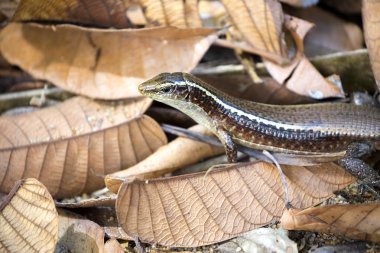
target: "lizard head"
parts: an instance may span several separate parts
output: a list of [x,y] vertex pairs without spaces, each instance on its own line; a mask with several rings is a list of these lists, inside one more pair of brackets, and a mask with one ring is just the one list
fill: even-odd
[[174,73],[162,73],[143,83],[139,85],[138,89],[139,89],[140,93],[155,100],[166,103],[173,100],[178,101],[186,101],[189,95],[191,89],[189,87],[186,80],[185,75],[189,75],[181,72],[176,72]]

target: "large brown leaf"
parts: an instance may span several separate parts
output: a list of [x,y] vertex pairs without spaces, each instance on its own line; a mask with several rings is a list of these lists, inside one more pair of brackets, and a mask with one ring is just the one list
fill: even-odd
[[377,84],[379,90],[380,88],[380,14],[379,16],[380,10],[380,0],[363,0],[363,17],[364,27],[365,39],[369,52],[372,68]]
[[281,226],[290,230],[305,230],[318,232],[339,234],[349,238],[361,240],[369,240],[375,242],[380,242],[380,205],[377,201],[377,203],[348,205],[337,205],[316,207],[300,210],[291,209],[285,211],[281,219]]
[[195,29],[180,29],[171,27],[131,30],[107,30],[83,28],[68,25],[56,26],[42,26],[34,24],[24,24],[12,23],[3,29],[0,35],[0,50],[8,61],[19,66],[30,73],[36,78],[45,79],[63,88],[76,93],[97,98],[112,99],[142,96],[137,89],[138,84],[162,72],[173,72],[177,71],[190,72],[196,65],[216,37],[214,30],[201,28]]
[[127,17],[126,12],[131,4],[131,0],[120,0],[116,1],[112,0],[67,0],[63,1],[59,0],[21,0],[13,17],[13,21],[55,21],[85,24],[94,26],[109,27],[124,28],[131,27],[131,22]]
[[228,13],[237,29],[239,30],[246,42],[247,42],[262,56],[279,63],[283,61],[283,57],[284,51],[282,47],[282,31],[283,15],[281,5],[277,0],[220,0],[225,6]]
[[142,160],[153,152],[160,146],[166,143],[165,135],[157,123],[147,116],[140,116],[150,103],[145,99],[138,99],[126,105],[113,106],[92,101],[78,96],[56,106],[26,114],[15,116],[5,116],[0,118],[0,191],[8,192],[17,179],[32,177],[37,178],[46,186],[53,196],[60,197],[74,196],[84,192],[89,192],[104,186],[102,176],[132,165]]
[[54,252],[55,246],[57,242],[58,226],[58,215],[52,198],[48,191],[40,182],[35,179],[27,179],[18,182],[4,201],[0,205],[0,252],[12,252],[16,253],[23,252]]
[[[145,241],[171,246],[197,246],[219,242],[264,225],[281,216],[285,208],[283,187],[278,171],[273,165],[262,162],[234,166],[227,169],[214,169],[206,176],[202,173],[148,181],[136,181],[130,184],[124,183],[120,188],[116,204],[116,209],[119,222],[128,235],[139,238]],[[338,166],[332,163],[310,167],[282,166],[287,178],[291,203],[295,208],[304,208],[314,205],[330,196],[334,191],[342,188],[353,182],[354,178]]]

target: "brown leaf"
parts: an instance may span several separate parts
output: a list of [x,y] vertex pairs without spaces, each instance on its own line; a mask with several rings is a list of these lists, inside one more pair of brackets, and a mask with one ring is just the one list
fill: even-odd
[[29,113],[16,116],[5,116],[0,118],[0,191],[8,192],[16,180],[31,177],[38,178],[49,190],[53,196],[60,197],[75,196],[84,192],[90,192],[100,188],[104,185],[101,175],[109,174],[124,167],[131,166],[142,160],[153,152],[160,146],[167,142],[165,135],[157,123],[147,116],[139,116],[151,103],[145,99],[139,99],[129,102],[127,106],[121,105],[113,106],[92,101],[78,96],[56,106]]
[[339,234],[349,238],[361,240],[367,240],[375,242],[380,242],[380,224],[379,220],[380,212],[380,203],[378,203],[343,205],[338,205],[314,207],[303,210],[290,209],[285,211],[281,219],[281,226],[289,230],[304,230],[327,233]]
[[283,57],[284,53],[284,50],[282,46],[282,31],[283,15],[281,5],[277,0],[221,0],[234,24],[240,32],[245,40],[247,42],[254,48],[258,50],[258,54],[270,60],[280,63],[284,61]]
[[57,242],[58,224],[58,215],[52,198],[48,191],[40,182],[35,179],[30,178],[22,181],[18,181],[15,186],[4,201],[0,205],[0,252],[54,252],[55,246]]
[[[214,169],[205,177],[205,173],[200,173],[176,177],[152,180],[148,182],[138,181],[129,184],[125,182],[120,188],[116,204],[116,210],[119,222],[128,235],[139,238],[144,241],[158,243],[169,246],[196,246],[214,243],[231,238],[245,232],[264,225],[281,216],[285,208],[283,187],[277,170],[273,165],[262,162],[234,166],[227,169]],[[354,178],[338,166],[332,163],[310,167],[290,166],[283,166],[289,188],[291,204],[297,208],[303,208],[314,205],[327,198],[335,191],[344,187],[353,182]]]
[[162,72],[174,72],[178,71],[189,72],[193,69],[216,37],[214,30],[200,28],[196,29],[160,28],[129,30],[107,30],[83,28],[68,25],[56,26],[42,26],[34,24],[22,24],[12,23],[3,29],[0,35],[0,49],[6,59],[31,73],[34,77],[48,80],[54,84],[70,91],[95,98],[114,99],[141,96],[137,88],[138,84]]
[[101,27],[106,27],[125,28],[133,26],[126,14],[131,4],[131,0],[120,0],[116,1],[112,0],[67,0],[63,1],[57,0],[21,0],[13,17],[13,21],[48,21],[83,24]]
[[304,96],[308,96],[315,99],[322,99],[330,97],[344,97],[344,93],[341,86],[323,77],[318,71],[303,54],[303,39],[306,34],[311,28],[312,24],[306,21],[293,17],[287,16],[287,25],[291,31],[298,48],[297,47],[298,52],[295,58],[291,64],[287,66],[282,66],[265,60],[265,65],[271,76],[281,84],[285,82],[286,87],[292,91]]
[[380,89],[380,40],[380,0],[363,0],[363,18],[365,39],[369,52],[372,68],[377,84],[378,89]]
[[62,209],[58,209],[59,216],[58,237],[58,244],[70,252],[92,253],[93,252],[104,252],[104,232],[102,228],[97,224],[80,216],[70,212]]
[[315,27],[310,31],[305,39],[305,53],[308,57],[321,55],[334,53],[335,52],[350,51],[362,48],[363,42],[363,35],[361,30],[358,25],[344,20],[329,12],[318,7],[314,7],[305,9],[297,8],[288,8],[284,10],[288,13],[308,21],[314,23]]
[[105,253],[124,253],[124,249],[123,248],[117,240],[113,238],[111,238],[105,243],[104,250]]
[[198,6],[197,0],[188,0],[184,1],[174,0],[164,0],[160,1],[154,0],[137,0],[143,7],[145,11],[145,14],[151,26],[170,26],[182,28],[188,28],[201,27],[202,25],[198,12]]
[[102,197],[96,198],[84,199],[78,202],[73,203],[59,202],[56,201],[55,203],[57,207],[64,208],[85,208],[99,206],[114,206],[115,204],[116,199],[116,195],[110,195],[112,196]]
[[[166,173],[172,172],[178,169],[195,163],[209,157],[224,153],[224,149],[220,147],[215,147],[208,144],[196,141],[184,137],[180,137],[175,140],[157,150],[157,151],[136,165],[121,171],[106,176],[105,183],[108,189],[113,192],[117,193],[121,184],[129,178],[149,179],[158,177]],[[197,125],[189,129],[203,134],[212,135],[209,131],[202,126]],[[178,150],[182,151],[179,154]]]

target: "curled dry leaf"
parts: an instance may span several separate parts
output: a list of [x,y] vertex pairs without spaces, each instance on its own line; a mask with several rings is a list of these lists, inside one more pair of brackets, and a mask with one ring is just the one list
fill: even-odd
[[58,215],[52,198],[47,189],[36,179],[25,179],[27,180],[18,181],[8,196],[0,204],[0,252],[54,252],[57,241],[58,227]]
[[[148,182],[140,181],[135,181],[129,184],[125,182],[120,188],[116,204],[116,209],[118,221],[129,236],[137,237],[144,241],[171,246],[198,246],[223,241],[266,224],[281,216],[285,208],[283,187],[277,170],[273,165],[262,162],[233,166],[226,169],[213,169],[206,177],[204,173],[194,174],[176,177],[152,180]],[[292,166],[282,166],[287,179],[291,204],[297,208],[312,206],[329,197],[333,192],[346,186],[356,180],[341,168],[333,163],[329,163],[321,165],[308,167]]]
[[95,252],[104,252],[104,232],[102,228],[97,224],[78,215],[62,209],[58,209],[59,218],[58,233],[58,244],[60,247],[72,252],[90,253]]
[[114,206],[115,204],[116,199],[116,195],[110,195],[112,196],[102,197],[98,198],[84,199],[78,202],[73,203],[59,202],[55,202],[56,206],[62,208],[85,208],[99,206]]
[[284,60],[283,55],[284,55],[284,51],[282,43],[282,33],[283,15],[281,5],[277,0],[221,0],[234,24],[243,37],[253,48],[257,50],[257,53],[263,57],[281,64]]
[[268,61],[264,61],[266,67],[271,76],[281,84],[285,83],[287,88],[301,95],[308,96],[317,99],[321,99],[329,97],[344,97],[344,93],[340,84],[337,84],[323,77],[318,71],[303,54],[303,39],[308,31],[312,28],[312,24],[306,21],[293,17],[287,16],[286,21],[287,26],[290,30],[297,45],[297,55],[291,64],[287,66],[282,66]]
[[131,27],[132,25],[126,14],[131,4],[131,0],[121,0],[117,1],[109,0],[67,0],[63,1],[57,0],[21,0],[15,13],[12,20],[15,21],[48,21],[85,24],[94,26],[124,28]]
[[[182,137],[179,138],[160,148],[154,153],[139,163],[134,166],[118,172],[106,176],[105,183],[108,189],[113,192],[117,193],[121,184],[126,180],[139,179],[148,179],[158,177],[166,173],[168,173],[185,166],[190,165],[209,157],[224,153],[224,149],[221,147],[215,147],[208,144]],[[189,129],[203,134],[212,135],[209,131],[200,125],[197,125]]]
[[380,213],[380,202],[375,203],[344,205],[337,205],[314,207],[303,210],[291,209],[285,211],[281,219],[281,226],[290,230],[304,230],[327,233],[339,234],[349,238],[361,240],[367,240],[375,242],[380,242],[380,223],[379,219]]
[[108,104],[98,103],[78,96],[55,106],[30,113],[16,116],[5,116],[0,118],[0,190],[5,192],[9,191],[16,180],[30,177],[38,178],[56,198],[74,196],[86,192],[90,192],[100,188],[104,185],[102,176],[135,164],[147,157],[159,147],[167,142],[166,137],[158,124],[152,118],[140,115],[151,103],[145,99],[137,99],[125,105],[112,106]]
[[149,23],[152,26],[170,26],[184,28],[188,28],[201,27],[202,25],[198,12],[198,1],[196,0],[175,1],[171,0],[164,0],[160,1],[154,0],[137,0],[142,5]]
[[216,38],[215,30],[202,28],[194,29],[180,29],[171,27],[130,30],[107,30],[84,28],[69,25],[55,26],[44,26],[32,24],[11,23],[0,32],[0,50],[8,61],[19,66],[37,78],[48,80],[54,84],[72,92],[96,98],[109,99],[115,99],[141,96],[137,88],[138,84],[162,72],[190,72],[196,65],[211,44]]
[[364,27],[365,39],[369,52],[372,68],[377,84],[378,89],[380,89],[380,14],[379,16],[380,10],[380,0],[363,0],[363,12],[362,16],[363,16]]

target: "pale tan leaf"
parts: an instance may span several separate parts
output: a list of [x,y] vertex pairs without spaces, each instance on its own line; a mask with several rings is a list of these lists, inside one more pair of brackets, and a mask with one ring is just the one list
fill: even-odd
[[301,95],[308,96],[315,99],[322,99],[330,97],[345,97],[341,84],[338,85],[327,78],[324,78],[304,55],[299,62],[296,68],[289,79],[286,83],[286,87],[291,90]]
[[284,51],[282,47],[282,31],[283,15],[281,5],[277,0],[221,0],[234,24],[246,41],[254,48],[260,51],[259,55],[279,63],[283,61]]
[[[160,148],[154,153],[136,165],[121,171],[106,176],[105,183],[108,189],[113,192],[117,193],[121,184],[122,184],[124,180],[129,180],[130,178],[149,179],[158,177],[166,173],[172,172],[178,169],[195,163],[209,157],[224,153],[224,149],[221,147],[215,147],[208,144],[181,137],[179,138]],[[209,131],[200,125],[197,125],[189,129],[203,134],[212,135]]]
[[46,186],[53,196],[60,197],[75,196],[84,192],[90,192],[100,188],[104,185],[101,175],[105,175],[135,164],[147,157],[160,146],[166,144],[166,137],[158,124],[152,119],[147,116],[140,116],[151,103],[145,99],[137,99],[126,104],[114,105],[99,103],[78,96],[52,107],[21,115],[0,117],[0,191],[9,192],[13,184],[17,179],[32,177],[37,178]]
[[380,242],[380,203],[376,202],[377,203],[341,205],[337,205],[314,207],[303,210],[291,209],[285,211],[281,219],[281,226],[289,230],[304,230],[342,235],[349,238],[361,240],[367,240],[375,242]]
[[104,232],[102,228],[97,224],[80,216],[70,212],[62,209],[58,209],[59,218],[58,233],[58,244],[62,247],[72,252],[90,253],[95,252],[104,252]]
[[[116,210],[119,222],[128,235],[139,238],[144,241],[158,243],[169,246],[196,246],[214,243],[231,238],[243,233],[264,225],[281,216],[285,208],[283,187],[277,170],[273,165],[262,162],[238,165],[225,169],[214,169],[206,176],[202,173],[169,178],[150,180],[149,182],[135,181],[129,184],[125,182],[120,188],[116,204]],[[282,166],[287,179],[291,204],[297,208],[305,208],[316,204],[332,195],[334,191],[341,189],[354,181],[354,178],[338,166],[332,163],[310,167],[290,166]]]
[[24,252],[54,252],[57,241],[58,227],[58,215],[52,197],[44,186],[37,179],[25,179],[27,180],[18,181],[5,200],[0,205],[0,252],[13,252],[17,253]]
[[36,78],[45,79],[60,87],[76,93],[97,98],[110,99],[133,97],[140,97],[137,87],[140,83],[162,72],[174,72],[178,71],[189,72],[193,69],[216,37],[214,30],[201,28],[195,29],[181,29],[173,27],[130,30],[107,30],[83,28],[69,25],[55,26],[42,26],[34,24],[26,24],[12,23],[2,30],[0,36],[0,50],[8,61],[19,66],[30,73]]
[[123,248],[117,240],[113,238],[111,238],[105,243],[104,250],[105,253],[124,253],[124,249]]
[[151,26],[170,26],[182,28],[202,27],[198,12],[197,0],[158,0],[137,0],[143,6],[145,10],[145,14]]
[[362,13],[363,18],[365,39],[369,52],[372,68],[377,84],[379,90],[380,88],[380,14],[379,16],[380,10],[380,0],[364,0],[363,3],[363,15]]
[[63,1],[59,0],[21,0],[12,21],[48,21],[83,24],[95,26],[106,27],[126,28],[132,26],[131,22],[127,17],[126,12],[131,4],[132,0],[120,0],[116,1],[112,0],[67,0]]

